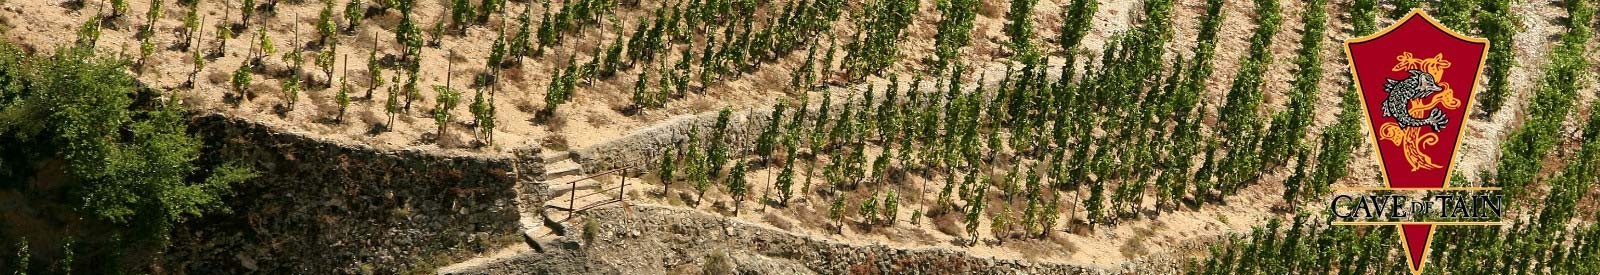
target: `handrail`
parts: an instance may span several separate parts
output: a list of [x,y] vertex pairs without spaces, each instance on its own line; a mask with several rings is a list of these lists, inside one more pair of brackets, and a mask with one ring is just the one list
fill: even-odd
[[[575,213],[592,208],[592,206],[587,206],[583,209],[577,209],[575,203],[577,198],[576,185],[578,182],[591,179],[602,176],[625,171],[641,165],[639,164],[634,164],[628,166],[614,169],[599,173],[592,174],[580,179],[573,180],[567,183],[571,185],[571,190],[569,197],[569,206],[566,210],[569,212],[568,219]],[[624,194],[627,183],[626,182],[626,177],[623,177],[621,181],[621,187],[619,187],[619,197],[614,200],[619,202],[626,198]],[[601,191],[607,191],[607,189],[602,188]],[[594,194],[590,194],[583,197],[587,197]],[[600,204],[611,203],[609,201]],[[595,192],[597,194],[603,192]]]

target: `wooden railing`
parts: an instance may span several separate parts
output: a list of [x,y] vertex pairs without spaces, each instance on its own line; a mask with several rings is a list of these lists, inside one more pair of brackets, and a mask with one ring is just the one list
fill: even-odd
[[[564,222],[574,216],[573,214],[597,207],[615,203],[624,202],[627,183],[626,172],[641,166],[637,164],[619,168],[589,175],[579,179],[573,180],[564,184],[570,185],[569,204],[564,210],[570,213],[566,218],[558,222]],[[620,185],[613,188],[602,188],[597,192],[579,196],[577,190],[577,183],[599,177],[613,174],[623,174],[620,178]],[[614,189],[617,191],[617,199],[607,200],[584,206],[580,209],[576,204],[576,200],[580,198],[585,198],[596,195],[605,194]],[[562,208],[555,205],[554,208]]]

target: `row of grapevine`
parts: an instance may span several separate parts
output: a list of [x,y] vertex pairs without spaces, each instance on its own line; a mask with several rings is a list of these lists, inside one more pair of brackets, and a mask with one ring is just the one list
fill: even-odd
[[1263,119],[1259,115],[1262,100],[1263,76],[1273,60],[1273,54],[1268,48],[1279,29],[1282,17],[1276,0],[1256,0],[1257,27],[1251,39],[1250,52],[1242,59],[1239,72],[1235,74],[1224,103],[1218,110],[1218,126],[1216,131],[1222,139],[1225,157],[1215,162],[1208,159],[1201,169],[1205,175],[1196,180],[1212,186],[1225,195],[1234,193],[1246,184],[1255,181],[1265,167],[1281,162],[1268,155],[1283,151],[1288,148],[1266,148],[1264,136],[1266,131]]
[[957,59],[960,49],[970,44],[971,40],[971,32],[978,7],[977,0],[939,0],[936,7],[940,12],[941,17],[937,24],[937,32],[935,38],[935,52],[936,58],[933,72],[941,72],[953,65],[953,61]]
[[[1522,218],[1514,218],[1510,227],[1464,226],[1437,227],[1428,256],[1427,273],[1448,271],[1472,274],[1588,274],[1600,271],[1600,224],[1592,221],[1600,216],[1582,217],[1577,214],[1579,198],[1595,184],[1592,180],[1600,171],[1600,143],[1595,138],[1600,137],[1600,115],[1591,115],[1584,128],[1576,157],[1555,176],[1544,181],[1551,186],[1551,194],[1542,200],[1542,207],[1523,206],[1532,204],[1511,204],[1509,211],[1528,213]],[[1393,226],[1362,227],[1331,226],[1325,221],[1307,221],[1307,213],[1294,217],[1293,226],[1281,231],[1281,220],[1273,219],[1264,227],[1258,227],[1246,238],[1235,237],[1213,246],[1205,261],[1192,263],[1187,268],[1191,274],[1223,274],[1256,273],[1291,274],[1336,272],[1342,274],[1395,273],[1406,269],[1402,258],[1393,256],[1401,253],[1392,240],[1398,236]],[[1571,226],[1576,219],[1588,219],[1589,225]],[[1593,104],[1590,110],[1600,110],[1600,104]]]
[[1289,97],[1289,102],[1284,110],[1272,116],[1271,122],[1263,150],[1267,153],[1266,159],[1279,162],[1297,152],[1295,173],[1285,182],[1284,199],[1289,205],[1294,206],[1302,189],[1311,187],[1306,168],[1311,164],[1307,156],[1312,148],[1307,148],[1301,143],[1312,123],[1313,105],[1323,78],[1322,62],[1318,53],[1322,51],[1327,22],[1326,0],[1311,0],[1306,3],[1306,8],[1302,15],[1304,30],[1293,64],[1301,70],[1296,71]]
[[1594,80],[1587,57],[1595,10],[1589,1],[1568,1],[1565,6],[1571,17],[1568,25],[1569,31],[1563,35],[1560,42],[1549,54],[1549,62],[1527,109],[1527,118],[1522,125],[1513,131],[1501,147],[1501,157],[1495,176],[1495,182],[1507,190],[1509,197],[1515,198],[1521,196],[1527,186],[1534,181],[1536,174],[1540,171],[1546,157],[1556,146],[1561,134],[1562,123],[1572,110],[1580,90]]
[[[936,185],[932,190],[920,188],[915,193],[939,194],[934,203],[918,203],[911,220],[927,215],[962,215],[975,242],[977,224],[987,215],[992,235],[1002,240],[1016,236],[1044,236],[1064,213],[1070,220],[1098,224],[1136,216],[1145,209],[1146,190],[1157,190],[1157,209],[1173,208],[1186,200],[1196,203],[1214,199],[1209,186],[1190,187],[1186,183],[1210,176],[1232,179],[1257,174],[1244,169],[1201,168],[1202,174],[1191,172],[1198,152],[1216,152],[1221,143],[1203,138],[1207,108],[1199,104],[1203,88],[1192,72],[1206,67],[1199,64],[1164,64],[1165,50],[1137,45],[1164,44],[1171,36],[1172,1],[1154,1],[1145,6],[1143,22],[1109,40],[1099,60],[1085,58],[1080,76],[1075,55],[1069,55],[1056,80],[1046,78],[1046,59],[1035,57],[1007,70],[992,87],[985,73],[977,83],[964,82],[962,64],[952,64],[947,77],[936,77],[929,92],[920,74],[907,83],[890,74],[886,87],[870,84],[863,90],[841,97],[825,89],[818,105],[802,95],[797,105],[783,100],[774,106],[755,141],[753,155],[730,155],[735,165],[750,163],[749,170],[766,169],[777,177],[763,197],[782,207],[799,198],[833,203],[830,215],[842,227],[849,209],[855,209],[862,224],[878,224],[889,193],[904,194],[913,191],[900,189],[909,178],[915,186]],[[693,134],[680,152],[667,152],[655,161],[655,175],[667,185],[685,181],[709,187],[736,180],[717,171],[726,165],[710,164],[707,152],[723,146],[746,148],[741,144],[725,144],[714,130],[709,141]],[[1297,79],[1296,102],[1281,115],[1284,127],[1302,132],[1280,141],[1297,145],[1309,126],[1309,101],[1321,73]],[[1302,151],[1297,162],[1306,181],[1331,181],[1343,176],[1327,171],[1309,171],[1310,151]],[[1321,53],[1321,35],[1309,35],[1303,42],[1304,64]],[[1320,4],[1305,16],[1316,33],[1325,27],[1325,13]],[[858,203],[846,201],[845,193],[873,193]],[[1215,1],[1212,10],[1220,11],[1222,1]],[[1218,22],[1211,22],[1210,32],[1214,34]],[[1215,166],[1214,154],[1205,165]]]
[[[1201,23],[1194,52],[1193,61],[1187,69],[1178,89],[1180,106],[1190,106],[1198,103],[1199,95],[1205,92],[1205,82],[1214,70],[1213,60],[1215,56],[1216,38],[1225,15],[1222,10],[1225,4],[1222,0],[1208,0],[1206,12]],[[1213,188],[1209,181],[1202,180],[1210,177],[1211,164],[1216,160],[1216,141],[1211,139],[1201,140],[1199,121],[1206,117],[1206,107],[1195,108],[1198,114],[1182,109],[1176,110],[1178,119],[1190,121],[1177,131],[1181,146],[1176,146],[1174,155],[1191,156],[1203,154],[1202,165],[1193,178],[1180,178],[1178,182],[1194,182],[1194,193],[1198,194],[1197,198],[1208,196]],[[1186,160],[1175,160],[1175,167],[1186,171],[1192,167],[1191,162]],[[1180,194],[1179,190],[1167,191],[1170,200]],[[1205,199],[1196,199],[1197,207],[1204,205]]]
[[[1491,115],[1499,111],[1510,93],[1510,69],[1515,66],[1515,59],[1512,47],[1504,46],[1491,46],[1488,53],[1484,77],[1488,80],[1488,84],[1481,94],[1480,105],[1484,112]],[[1513,37],[1518,33],[1517,22],[1521,20],[1518,15],[1511,10],[1511,0],[1492,0],[1482,2],[1478,16],[1478,28],[1492,45],[1513,45]]]
[[844,59],[844,66],[848,79],[856,80],[880,73],[899,60],[899,42],[905,38],[905,29],[909,27],[918,8],[917,0],[879,0],[870,2],[864,8],[862,13],[866,15],[855,19],[858,30],[856,39],[846,45],[845,49],[847,53]]
[[[1525,123],[1508,137],[1493,181],[1506,188],[1511,201],[1529,200],[1525,191],[1536,182],[1550,186],[1550,192],[1534,203],[1513,203],[1508,205],[1507,213],[1524,213],[1509,219],[1510,227],[1456,226],[1440,227],[1432,242],[1425,273],[1451,272],[1472,274],[1487,273],[1518,274],[1586,274],[1600,272],[1600,225],[1592,221],[1600,217],[1579,212],[1580,199],[1594,187],[1593,178],[1600,174],[1600,138],[1600,104],[1591,104],[1589,117],[1571,147],[1557,146],[1565,136],[1555,130],[1564,125],[1577,102],[1575,93],[1592,77],[1582,69],[1588,67],[1586,42],[1594,19],[1594,9],[1590,1],[1570,1],[1565,6],[1572,17],[1570,28],[1550,55],[1550,63],[1534,97]],[[1362,227],[1328,225],[1326,221],[1305,222],[1307,214],[1300,214],[1288,230],[1281,230],[1281,221],[1275,219],[1243,238],[1235,237],[1212,247],[1208,258],[1187,267],[1190,274],[1277,273],[1328,273],[1355,274],[1404,272],[1406,264],[1397,255],[1403,252],[1392,242],[1398,235],[1392,226]],[[1549,153],[1576,148],[1576,152],[1564,152],[1561,168],[1550,176],[1539,176]],[[1329,164],[1343,163],[1340,158],[1318,158],[1319,167],[1312,178],[1321,178]],[[1349,132],[1346,114],[1341,114],[1339,121],[1327,131]],[[1358,1],[1353,14],[1371,14],[1373,7],[1370,2]],[[1338,138],[1323,147],[1341,147],[1346,138]],[[1357,23],[1356,33],[1372,31],[1370,26],[1363,28]],[[1479,14],[1480,23],[1494,16]],[[1326,186],[1332,182],[1322,183],[1313,179],[1315,186]],[[1335,137],[1325,132],[1324,139]],[[1355,99],[1346,97],[1346,105]],[[1359,23],[1367,19],[1354,17]]]

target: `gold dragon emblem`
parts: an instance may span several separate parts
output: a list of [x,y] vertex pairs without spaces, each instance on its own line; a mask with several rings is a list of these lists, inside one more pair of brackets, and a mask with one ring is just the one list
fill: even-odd
[[[1391,100],[1405,100],[1404,114],[1394,114],[1389,116],[1409,115],[1410,117],[1396,117],[1397,120],[1407,120],[1414,121],[1418,118],[1444,119],[1439,108],[1454,110],[1462,106],[1462,102],[1454,96],[1454,92],[1448,83],[1442,81],[1445,70],[1451,66],[1450,62],[1444,58],[1442,53],[1426,59],[1417,58],[1410,52],[1404,52],[1396,58],[1398,62],[1391,70],[1395,72],[1411,72],[1414,76],[1406,80],[1422,79],[1428,82],[1436,82],[1438,91],[1426,96],[1419,96],[1412,98],[1396,98],[1398,92],[1390,91]],[[1433,121],[1433,131],[1423,131],[1428,128],[1402,124],[1394,120],[1381,125],[1378,130],[1380,138],[1401,148],[1412,171],[1437,169],[1444,167],[1435,163],[1432,158],[1423,152],[1423,148],[1434,146],[1439,142],[1438,131],[1444,121]],[[1389,80],[1392,85],[1403,81]]]

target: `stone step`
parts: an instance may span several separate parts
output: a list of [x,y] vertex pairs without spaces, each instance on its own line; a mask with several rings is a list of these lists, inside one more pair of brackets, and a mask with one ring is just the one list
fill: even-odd
[[448,274],[472,274],[476,268],[480,268],[493,263],[514,259],[523,252],[530,250],[533,246],[526,244],[513,244],[494,251],[478,255],[478,256],[447,266],[438,269],[435,274],[445,275]]
[[541,158],[544,163],[554,163],[569,160],[572,156],[571,151],[561,151],[555,152],[545,153],[541,155]]
[[552,179],[556,179],[569,176],[585,174],[581,165],[570,159],[546,164],[544,178],[548,183]]
[[561,196],[552,196],[546,202],[546,213],[552,215],[556,212],[564,213],[575,208],[580,210],[590,206],[614,200],[617,198],[614,190],[602,193],[597,189],[581,190]]
[[524,241],[528,246],[536,251],[543,252],[547,252],[551,245],[552,241],[561,236],[548,227],[541,226],[531,230],[525,230],[523,233]]
[[530,224],[524,224],[525,228],[523,232],[524,241],[533,249],[540,252],[546,252],[551,246],[554,240],[566,234],[566,226],[560,221],[568,219],[569,214],[563,211],[548,210],[538,214],[537,221]]
[[570,181],[551,181],[546,183],[549,184],[548,195],[551,199],[563,196],[576,190],[591,190],[600,189],[602,185],[598,182],[593,180],[581,180],[575,184],[569,184]]

